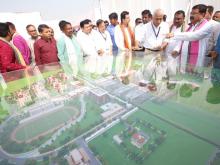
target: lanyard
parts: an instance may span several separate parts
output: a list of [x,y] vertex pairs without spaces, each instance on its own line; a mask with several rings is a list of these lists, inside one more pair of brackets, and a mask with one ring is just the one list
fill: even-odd
[[107,40],[107,35],[104,36],[103,34],[105,33],[103,33],[99,31],[99,32],[105,41]]
[[160,32],[160,26],[158,32],[156,34],[156,31],[152,23],[151,24],[155,37],[156,37],[156,40]]

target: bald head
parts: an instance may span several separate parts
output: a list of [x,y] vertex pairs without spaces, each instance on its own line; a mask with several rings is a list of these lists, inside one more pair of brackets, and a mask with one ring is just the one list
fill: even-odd
[[156,9],[153,13],[153,23],[156,27],[160,25],[160,24],[163,20],[164,12],[162,9]]

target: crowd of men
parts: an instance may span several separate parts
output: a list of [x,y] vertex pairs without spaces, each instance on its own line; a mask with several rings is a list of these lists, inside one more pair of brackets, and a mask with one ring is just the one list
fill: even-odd
[[[135,27],[130,27],[130,16],[128,11],[123,11],[120,15],[120,21],[117,13],[110,13],[109,18],[110,24],[106,21],[99,19],[94,27],[91,20],[87,19],[80,22],[80,29],[75,31],[71,23],[63,20],[59,22],[59,26],[63,34],[59,39],[55,40],[53,29],[45,24],[40,24],[36,30],[35,25],[27,25],[26,29],[30,37],[27,41],[17,32],[14,24],[10,22],[0,23],[0,71],[1,73],[28,68],[29,66],[44,65],[57,62],[69,65],[73,67],[84,65],[90,72],[95,72],[95,67],[97,71],[97,60],[102,65],[109,65],[101,60],[107,58],[110,56],[126,55],[133,51],[144,51],[144,55],[147,56],[146,67],[152,64],[152,60],[159,56],[166,62],[168,73],[175,76],[177,70],[184,72],[194,72],[195,68],[204,67],[209,67],[220,68],[220,11],[216,11],[213,15],[214,10],[213,6],[207,6],[203,4],[199,4],[192,7],[190,15],[190,24],[186,23],[185,12],[181,10],[176,11],[174,15],[172,24],[166,23],[166,15],[162,9],[157,9],[152,14],[150,10],[145,10],[141,13],[142,17],[135,20]],[[149,66],[148,72],[152,71]]]

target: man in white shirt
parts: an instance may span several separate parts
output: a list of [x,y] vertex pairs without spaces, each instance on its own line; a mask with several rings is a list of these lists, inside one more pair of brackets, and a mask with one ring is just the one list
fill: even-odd
[[106,73],[110,73],[112,68],[112,59],[113,61],[112,52],[112,44],[111,37],[109,33],[106,29],[105,22],[103,20],[99,19],[96,23],[97,27],[96,38],[95,43],[96,41],[96,48],[103,51],[103,55],[97,57],[97,71],[95,71],[99,74]]
[[165,35],[168,31],[169,33],[169,28],[168,24],[163,22],[163,18],[164,12],[160,9],[158,9],[154,12],[152,21],[146,24],[144,28],[144,33],[142,36],[142,37],[139,42],[143,42],[143,45],[146,50],[147,48],[147,52],[151,51],[150,52],[150,53],[157,52],[157,53],[164,50],[167,44],[165,41]]
[[111,55],[112,53],[112,43],[111,38],[109,33],[106,29],[105,24],[103,20],[99,19],[96,23],[97,27],[96,38],[96,47],[98,50],[102,50],[103,51],[103,55]]
[[[140,40],[142,37],[144,33],[144,25],[151,21],[152,19],[152,15],[150,11],[151,10],[146,10],[142,11],[142,22],[144,22],[140,24],[135,27],[135,36],[136,40],[140,41]],[[143,43],[138,43],[139,47],[143,47]]]
[[29,25],[26,26],[27,33],[30,35],[30,38],[27,40],[29,48],[30,48],[31,52],[31,65],[35,65],[35,58],[34,49],[34,45],[35,41],[39,39],[40,38],[34,25],[29,24]]
[[[165,50],[165,54],[167,59],[168,67],[168,74],[169,76],[173,76],[177,74],[176,73],[178,67],[179,59],[179,54],[180,50],[179,49],[182,42],[183,41],[178,41],[171,39],[170,39],[167,46]],[[177,11],[176,11],[174,15],[173,23],[170,28],[170,32],[173,33],[181,32],[185,31],[185,25],[184,21],[185,17],[185,12],[181,10]]]
[[[163,22],[163,17],[164,13],[163,10],[159,9],[158,9],[154,11],[152,21],[144,25],[144,33],[139,41],[140,42],[142,42],[145,49],[145,55],[146,53],[145,62],[145,78],[149,80],[151,79],[153,71],[154,72],[156,72],[157,68],[157,62],[159,58],[159,63],[160,63],[162,58],[163,58],[164,51],[165,47],[166,49],[167,43],[165,39],[166,33],[169,32],[169,27],[167,23]],[[163,69],[166,70],[166,68]],[[165,66],[164,64],[163,67]]]
[[79,44],[80,42],[81,48],[82,48],[84,53],[84,57],[87,56],[96,56],[98,53],[96,49],[94,34],[94,30],[92,29],[92,25],[91,20],[87,19],[85,20],[84,20],[80,22],[80,26],[81,30],[79,30],[78,34],[77,32],[77,37]]
[[103,53],[103,51],[96,48],[95,37],[95,33],[93,29],[92,31],[92,25],[91,20],[87,19],[80,22],[80,24],[81,29],[77,34],[77,39],[84,53],[85,69],[87,71],[91,73],[95,73],[96,67],[96,60],[97,56],[102,55]]

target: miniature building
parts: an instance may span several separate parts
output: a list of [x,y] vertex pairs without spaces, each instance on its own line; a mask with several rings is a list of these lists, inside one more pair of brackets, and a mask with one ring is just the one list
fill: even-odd
[[132,144],[139,148],[142,148],[145,143],[147,143],[147,142],[149,139],[149,137],[145,137],[141,134],[140,133],[136,133],[132,135],[131,142]]
[[81,149],[80,147],[79,151],[81,154],[83,158],[84,163],[85,162],[89,162],[90,160],[87,154],[82,147]]
[[20,108],[26,106],[26,104],[32,101],[30,94],[28,90],[22,90],[16,93],[17,103]]
[[111,86],[118,84],[118,82],[113,80],[106,80],[108,81],[103,81],[98,84],[100,85],[106,89]]
[[68,164],[71,165],[89,165],[89,161],[90,161],[88,156],[85,151],[81,148],[79,149],[74,149],[74,150],[70,152],[70,154],[67,158]]
[[123,141],[121,139],[118,135],[115,135],[114,134],[113,139],[119,146]]
[[60,74],[59,72],[59,76],[62,81],[64,81],[68,80],[68,78],[66,74],[61,72]]
[[76,86],[81,86],[83,84],[79,81],[74,81],[69,83],[71,84],[71,85],[75,87]]
[[141,97],[139,96],[144,95],[145,92],[144,92],[140,90],[133,90],[131,91],[125,96],[126,100],[131,101],[132,101],[138,97]]
[[34,84],[33,84],[31,88],[38,99],[39,98],[49,98],[49,94],[48,93],[45,89],[42,84],[38,83]]
[[101,106],[100,108],[104,111],[101,115],[103,119],[112,118],[120,112],[124,110],[123,107],[116,103],[108,103],[106,104]]
[[[61,93],[65,92],[63,91],[68,87],[64,84],[62,84],[60,80],[55,77],[51,76],[47,78],[47,83],[54,88],[57,92]],[[62,80],[67,80],[67,76],[66,78],[64,73],[64,75],[61,73],[60,74],[62,75],[60,75],[62,78]],[[64,76],[64,79],[63,78]]]
[[105,104],[103,103],[107,102],[108,97],[107,93],[109,93],[103,90],[98,88],[93,88],[95,89],[91,89],[89,95],[90,93],[90,96],[94,99],[97,104]]
[[121,96],[125,93],[129,91],[129,90],[138,89],[138,86],[135,84],[131,83],[127,85],[124,85],[118,89],[115,90],[114,93],[119,96]]

